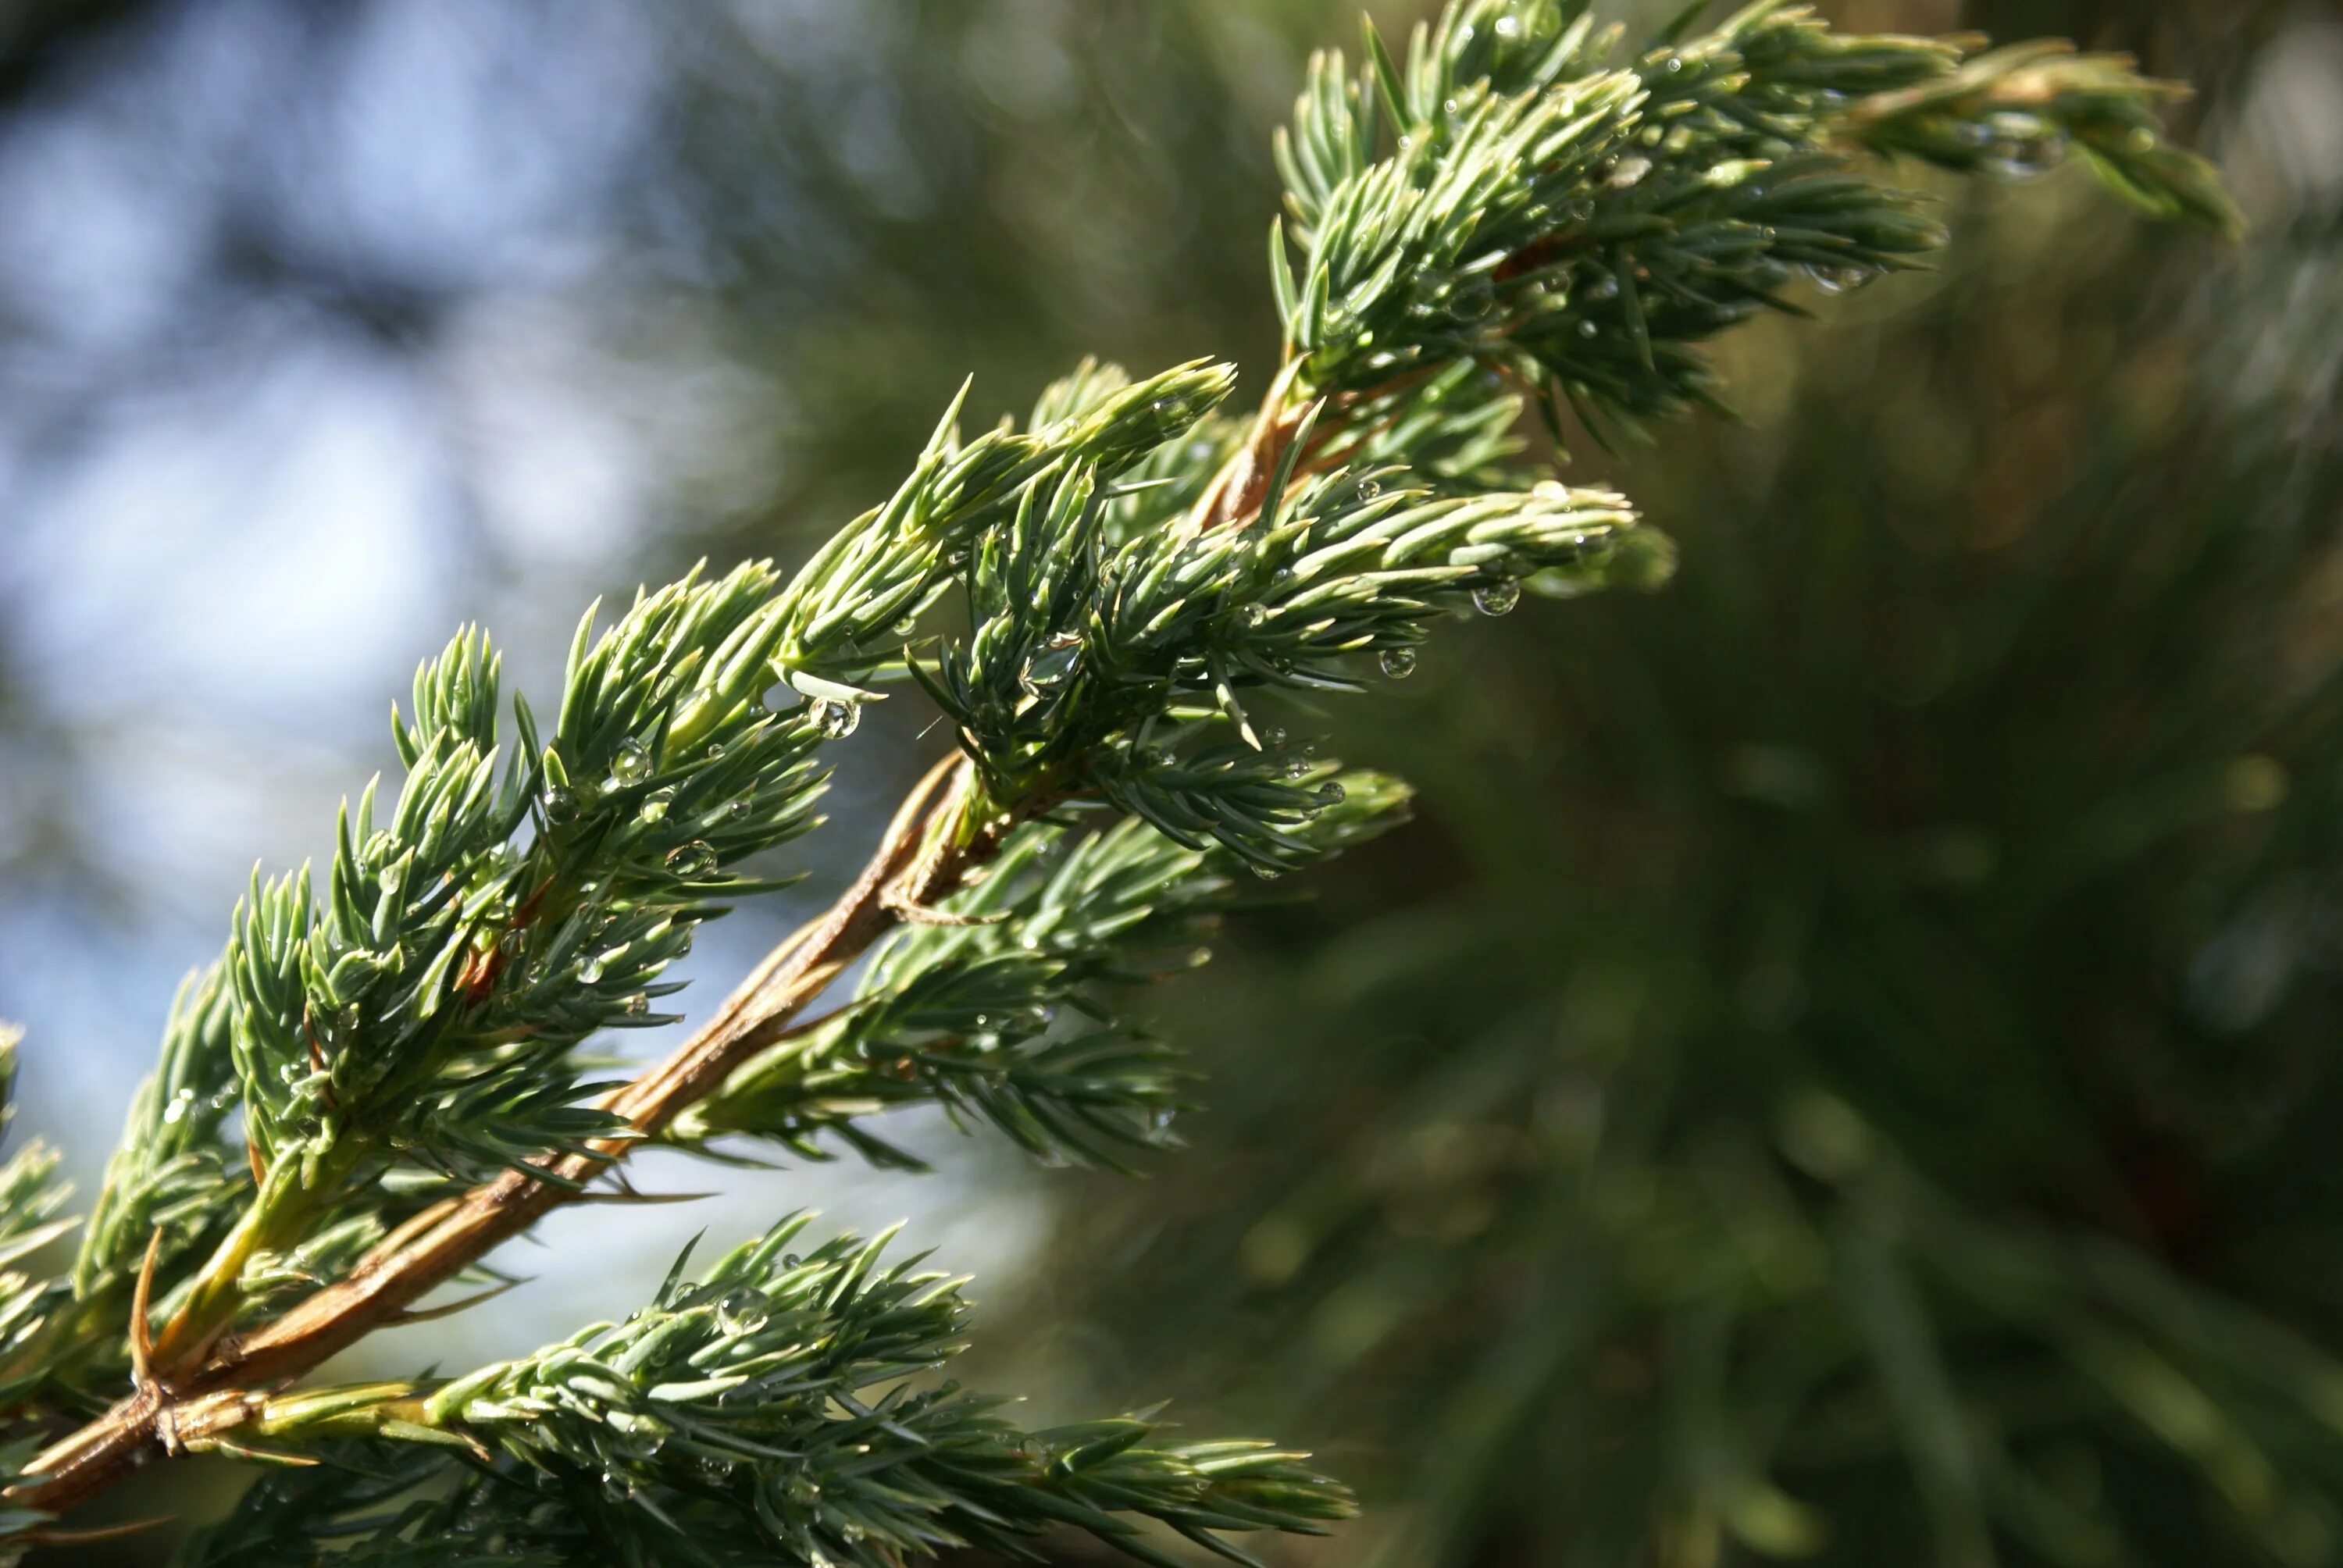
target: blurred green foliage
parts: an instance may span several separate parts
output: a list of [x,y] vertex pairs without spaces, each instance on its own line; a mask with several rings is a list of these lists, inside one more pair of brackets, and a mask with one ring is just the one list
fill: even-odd
[[[1320,1441],[1367,1486],[1372,1520],[1338,1559],[1389,1563],[2324,1563],[2343,1555],[2343,1214],[2333,1171],[2343,747],[2335,367],[2343,348],[2333,212],[2280,210],[2237,255],[2111,225],[2066,181],[1976,198],[1943,276],[1816,305],[1823,327],[1759,326],[1725,351],[1746,424],[1671,430],[1614,471],[1684,547],[1678,582],[1658,598],[1584,604],[1427,665],[1404,709],[1342,744],[1419,782],[1423,821],[1343,867],[1342,885],[1167,1009],[1212,1085],[1191,1155],[1141,1186],[1086,1185],[1065,1218],[1048,1311],[1087,1311],[1094,1331],[1047,1349],[1111,1389],[1141,1368]],[[2249,15],[2201,10],[2187,50],[2158,53],[2179,7],[2121,22],[2006,5],[1979,22],[2142,45],[2155,70],[2208,81],[2216,123],[2243,121]]]

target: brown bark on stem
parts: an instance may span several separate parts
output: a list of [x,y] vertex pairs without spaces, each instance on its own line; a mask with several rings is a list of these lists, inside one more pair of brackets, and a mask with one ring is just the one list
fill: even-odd
[[911,910],[923,909],[950,895],[970,868],[989,857],[1015,819],[1007,814],[979,824],[965,821],[974,799],[970,770],[957,755],[933,768],[906,799],[863,872],[825,914],[777,948],[696,1033],[664,1061],[614,1092],[602,1103],[632,1123],[632,1134],[600,1141],[593,1153],[548,1161],[546,1171],[571,1184],[512,1171],[416,1219],[385,1239],[342,1280],[321,1289],[280,1316],[221,1343],[199,1367],[143,1377],[136,1392],[36,1457],[26,1472],[35,1477],[0,1493],[12,1504],[60,1515],[106,1489],[154,1457],[182,1452],[191,1438],[211,1439],[249,1420],[266,1405],[261,1391],[278,1390],[405,1312],[424,1296],[555,1209],[581,1196],[579,1185],[605,1173],[782,1033],[842,970]]
[[[1053,803],[1047,795],[979,822],[971,816],[980,795],[967,760],[956,754],[937,764],[907,798],[859,879],[822,916],[779,946],[673,1055],[602,1101],[631,1122],[632,1134],[599,1141],[594,1153],[544,1162],[544,1170],[569,1183],[514,1171],[410,1220],[376,1246],[347,1275],[247,1332],[198,1349],[202,1362],[151,1369],[134,1393],[35,1458],[25,1481],[0,1493],[13,1505],[61,1515],[102,1493],[155,1457],[182,1452],[190,1440],[208,1441],[257,1418],[277,1392],[377,1329],[399,1321],[422,1297],[560,1206],[585,1197],[579,1185],[603,1174],[719,1085],[733,1070],[782,1036],[840,973],[896,924],[922,918],[960,886],[968,870],[990,859],[1011,827]],[[1300,363],[1289,362],[1267,390],[1245,445],[1222,468],[1180,527],[1192,534],[1255,515],[1307,406],[1292,398]]]

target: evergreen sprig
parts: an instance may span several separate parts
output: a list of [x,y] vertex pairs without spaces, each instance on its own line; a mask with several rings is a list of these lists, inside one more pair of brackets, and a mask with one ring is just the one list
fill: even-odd
[[[966,1327],[957,1284],[844,1238],[793,1253],[793,1220],[628,1319],[461,1378],[282,1392],[568,1201],[628,1195],[613,1168],[647,1140],[732,1159],[744,1144],[916,1163],[868,1123],[890,1108],[936,1103],[1046,1158],[1117,1162],[1167,1136],[1183,1083],[1174,1055],[1127,1010],[1131,983],[1188,967],[1264,878],[1303,868],[1400,820],[1406,790],[1288,738],[1301,703],[1404,677],[1445,616],[1664,578],[1672,550],[1613,493],[1567,487],[1521,461],[1523,395],[1603,431],[1716,401],[1700,343],[1784,296],[1798,270],[1834,289],[1914,264],[1942,241],[1924,198],[1886,180],[1883,153],[1966,171],[2037,167],[2068,146],[2151,210],[2221,225],[2228,213],[2204,166],[2160,142],[2151,111],[2165,91],[2106,57],[1841,35],[1773,0],[1695,35],[1690,18],[1633,55],[1575,0],[1458,0],[1396,60],[1371,30],[1363,65],[1320,55],[1279,152],[1290,199],[1270,250],[1286,358],[1249,416],[1219,413],[1234,372],[1200,361],[1144,380],[1086,361],[1031,413],[963,439],[956,400],[898,489],[786,577],[766,561],[644,592],[606,630],[581,620],[549,732],[503,683],[489,639],[468,628],[423,668],[392,727],[404,779],[346,809],[326,869],[253,881],[220,963],[184,991],[69,1276],[0,1273],[12,1546],[151,1458],[194,1449],[317,1469],[263,1483],[191,1562],[797,1562],[883,1568],[963,1543],[1028,1555],[1041,1532],[1070,1524],[1159,1563],[1148,1521],[1242,1563],[1227,1533],[1315,1530],[1349,1512],[1348,1495],[1285,1452],[1252,1442],[1162,1443],[1143,1417],[1026,1432],[935,1374]],[[606,1083],[589,1042],[652,1021],[699,925],[779,882],[749,866],[818,826],[823,753],[895,677],[914,677],[956,727],[959,756],[914,791],[862,874],[662,1063]],[[0,1173],[0,1269],[62,1233],[49,1155],[29,1149]],[[127,1370],[135,1392],[103,1410],[89,1390]],[[60,1414],[85,1423],[35,1453],[33,1435]],[[947,604],[966,632],[921,633]]]
[[1366,64],[1353,71],[1338,54],[1321,54],[1276,151],[1287,182],[1288,216],[1270,246],[1289,347],[1315,390],[1388,401],[1395,375],[1471,357],[1545,394],[1555,422],[1573,410],[1595,432],[1718,403],[1718,387],[1697,345],[1763,308],[1793,308],[1783,293],[1799,275],[1835,293],[1916,264],[1946,237],[1921,196],[1881,181],[1873,155],[1910,156],[1960,173],[2040,174],[2074,149],[2120,194],[2156,214],[2230,229],[2237,219],[2207,165],[2162,141],[2154,109],[2174,88],[2137,77],[2125,61],[2044,43],[1968,58],[1963,41],[1836,34],[1806,6],[1759,0],[1704,35],[1675,30],[1631,57],[1622,27],[1600,27],[1574,0],[1453,5],[1416,34],[1403,66],[1370,27]]
[[[624,1121],[589,1101],[612,1087],[582,1074],[575,1048],[603,1030],[673,1021],[652,1004],[677,988],[659,978],[723,902],[772,886],[731,869],[809,830],[822,783],[817,749],[850,732],[878,644],[900,658],[900,626],[949,587],[950,564],[1039,471],[1072,457],[1117,463],[1225,391],[1225,377],[1188,367],[1026,436],[994,430],[962,447],[951,409],[896,497],[845,530],[790,582],[764,561],[647,593],[598,638],[590,609],[575,637],[555,732],[544,739],[524,699],[511,708],[519,747],[500,767],[500,661],[485,638],[467,629],[416,676],[411,718],[394,713],[393,735],[408,774],[387,827],[377,829],[375,788],[345,818],[320,900],[307,869],[263,885],[256,875],[223,966],[236,995],[230,1040],[257,1192],[176,1315],[182,1345],[220,1328],[276,1282],[327,1277],[414,1208],[434,1176],[464,1184],[627,1131]],[[340,1238],[336,1259],[287,1257],[323,1231]],[[761,700],[779,682],[806,699],[776,712]]]
[[[629,1563],[768,1561],[776,1544],[799,1561],[876,1568],[971,1544],[1031,1561],[1031,1538],[1068,1523],[1115,1542],[1143,1561],[1170,1563],[1122,1515],[1151,1519],[1242,1562],[1214,1532],[1272,1529],[1314,1533],[1350,1512],[1347,1495],[1287,1454],[1253,1442],[1159,1445],[1156,1422],[1137,1416],[1026,1432],[996,1414],[1001,1402],[915,1380],[957,1355],[969,1312],[957,1280],[919,1269],[920,1258],[882,1265],[888,1238],[838,1237],[794,1252],[809,1216],[794,1216],[689,1281],[680,1257],[652,1303],[622,1322],[592,1324],[563,1342],[439,1385],[368,1385],[273,1400],[248,1427],[274,1442],[325,1442],[363,1435],[465,1454],[470,1510],[446,1522],[444,1504],[412,1511],[411,1521],[444,1520],[429,1533],[380,1532],[370,1548],[390,1563],[436,1550],[436,1561],[568,1561],[591,1543]],[[300,1559],[321,1507],[281,1511],[264,1494],[194,1553],[196,1561]],[[393,1457],[383,1471],[403,1489],[423,1485],[430,1473]],[[380,1483],[360,1472],[330,1484],[372,1503]],[[317,1484],[299,1479],[276,1490],[298,1496]],[[550,1502],[568,1515],[559,1524],[538,1510]]]
[[[946,904],[952,923],[904,928],[875,952],[854,1000],[799,1039],[786,1040],[750,1061],[679,1121],[672,1135],[695,1146],[729,1134],[773,1139],[803,1157],[823,1158],[825,1136],[882,1165],[917,1169],[921,1162],[865,1125],[875,1112],[926,1101],[990,1124],[1036,1157],[1121,1166],[1131,1149],[1164,1141],[1181,1094],[1176,1056],[1115,1005],[1128,989],[1202,965],[1224,917],[1262,900],[1237,854],[1182,845],[1134,817],[1100,831],[1045,821],[1021,827],[981,879]],[[1302,762],[1309,809],[1291,835],[1311,858],[1322,859],[1400,823],[1406,812],[1405,787],[1383,776]]]

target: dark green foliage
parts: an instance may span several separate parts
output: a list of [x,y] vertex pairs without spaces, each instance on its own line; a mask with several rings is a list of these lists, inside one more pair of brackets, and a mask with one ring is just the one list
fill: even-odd
[[1179,1015],[1218,1089],[1178,1174],[1077,1205],[1057,1270],[1101,1233],[1151,1238],[1115,1278],[1085,1277],[1103,1386],[1171,1356],[1232,1412],[1357,1442],[1375,1563],[2306,1563],[2333,1561],[2342,1487],[2333,1131],[2338,682],[2331,586],[2342,475],[2329,413],[2336,302],[2332,214],[2232,257],[2113,227],[2056,181],[2021,204],[1976,204],[1944,280],[1888,285],[1768,377],[1758,429],[1700,426],[1614,474],[1684,551],[1673,588],[1426,662],[1424,707],[1338,736],[1419,784],[1423,825],[1346,864],[1326,913],[1291,919],[1259,968],[1230,964]]

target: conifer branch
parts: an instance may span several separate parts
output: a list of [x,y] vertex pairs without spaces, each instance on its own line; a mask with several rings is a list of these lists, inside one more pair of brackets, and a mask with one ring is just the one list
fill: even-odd
[[[0,1276],[0,1403],[10,1414],[0,1540],[19,1543],[149,1460],[199,1449],[281,1466],[193,1560],[306,1563],[347,1534],[352,1562],[428,1562],[456,1541],[478,1562],[771,1558],[885,1568],[963,1543],[1018,1554],[1051,1524],[1073,1524],[1158,1563],[1135,1515],[1242,1563],[1223,1532],[1320,1529],[1351,1503],[1291,1453],[1252,1443],[1159,1444],[1146,1418],[1021,1433],[982,1399],[924,1380],[956,1349],[965,1313],[954,1285],[844,1238],[791,1255],[792,1221],[616,1324],[460,1378],[304,1391],[296,1382],[451,1282],[487,1278],[494,1251],[563,1204],[624,1194],[624,1160],[654,1141],[720,1158],[734,1141],[916,1164],[867,1123],[895,1106],[937,1103],[1042,1157],[1114,1163],[1167,1138],[1182,1073],[1125,1007],[1132,985],[1194,964],[1248,882],[1308,868],[1403,819],[1405,788],[1293,742],[1270,714],[1407,675],[1443,617],[1664,579],[1673,552],[1621,497],[1547,477],[1513,433],[1529,402],[1604,439],[1719,401],[1701,344],[1809,279],[1833,291],[1918,264],[1945,236],[1879,159],[1911,156],[1960,172],[2033,171],[2073,148],[2118,191],[2158,214],[2225,227],[2232,219],[2209,171],[2159,140],[2152,108],[2167,93],[2110,57],[1832,33],[1803,8],[1765,0],[1696,36],[1689,21],[1633,55],[1574,0],[1457,0],[1397,58],[1370,29],[1362,65],[1322,54],[1277,150],[1289,199],[1270,246],[1284,357],[1249,416],[1220,414],[1234,372],[1199,361],[1141,381],[1091,362],[1045,392],[1029,419],[962,439],[956,400],[901,486],[786,579],[765,561],[645,593],[606,631],[581,621],[550,729],[517,697],[507,730],[498,656],[469,628],[422,668],[393,732],[406,777],[345,812],[327,870],[253,881],[220,962],[183,992],[68,1277]],[[953,724],[957,747],[904,800],[858,878],[665,1060],[624,1082],[597,1081],[580,1049],[605,1030],[650,1024],[699,924],[778,884],[743,868],[817,827],[822,756],[898,676],[911,678]],[[50,1156],[30,1149],[0,1171],[0,1266],[58,1235]],[[921,618],[950,598],[967,633],[921,638]],[[849,967],[869,958],[852,993],[816,1015]],[[126,1372],[135,1392],[106,1406],[89,1392]]]

